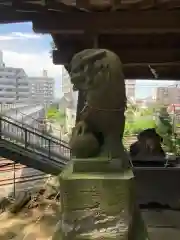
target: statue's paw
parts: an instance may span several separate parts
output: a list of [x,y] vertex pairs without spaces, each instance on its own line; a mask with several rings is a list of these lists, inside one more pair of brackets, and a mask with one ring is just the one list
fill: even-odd
[[74,137],[84,135],[87,131],[88,133],[88,126],[84,121],[80,121],[80,123],[79,121],[73,129],[72,134],[72,139]]

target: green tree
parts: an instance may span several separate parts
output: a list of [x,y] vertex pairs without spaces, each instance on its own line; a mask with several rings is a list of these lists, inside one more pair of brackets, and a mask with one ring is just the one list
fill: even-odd
[[137,113],[139,110],[138,105],[133,103],[129,101],[127,103],[127,109],[125,115],[126,113],[126,121],[131,121],[132,122],[134,118],[137,114]]
[[56,107],[52,107],[47,110],[47,115],[46,113],[47,118],[51,121],[55,121],[60,123],[64,123],[65,118],[65,114],[64,112],[60,112]]
[[161,108],[158,115],[156,119],[156,130],[159,135],[163,138],[163,142],[165,146],[169,152],[176,152],[176,147],[175,142],[173,138],[173,129],[172,120],[170,116],[167,111],[167,107],[161,107]]

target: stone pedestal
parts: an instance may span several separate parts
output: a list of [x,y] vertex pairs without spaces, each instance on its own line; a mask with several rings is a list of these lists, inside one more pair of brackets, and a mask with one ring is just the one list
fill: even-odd
[[76,159],[66,168],[60,176],[61,205],[62,209],[62,218],[61,222],[59,240],[89,240],[87,239],[108,240],[114,239],[123,240],[148,240],[144,225],[139,210],[135,204],[134,183],[134,176],[131,170],[121,172],[108,161],[100,159]]

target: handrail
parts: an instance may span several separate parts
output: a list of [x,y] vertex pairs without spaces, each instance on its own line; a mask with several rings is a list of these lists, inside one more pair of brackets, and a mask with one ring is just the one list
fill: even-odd
[[65,159],[57,158],[51,158],[50,160],[48,156],[41,155],[41,153],[37,153],[33,150],[35,149],[28,148],[24,149],[23,146],[14,143],[5,139],[2,139],[1,142],[2,148],[6,151],[2,151],[3,156],[7,157],[13,161],[18,162],[31,168],[33,168],[41,171],[48,174],[59,175],[60,172],[66,165],[69,162],[70,158],[63,158]]
[[[49,138],[43,134],[42,133],[38,133],[32,130],[30,130],[22,125],[23,126],[18,125],[17,123],[13,122],[10,121],[4,118],[0,117],[0,121],[2,121],[2,120],[7,123],[10,124],[11,124],[16,127],[19,128],[20,128],[25,131],[27,131],[32,134],[37,135],[35,136],[41,137],[46,140],[49,141],[51,141],[53,143],[57,143],[59,142],[54,140],[50,138]],[[69,149],[70,149],[69,147],[63,144],[60,145],[64,147],[65,147]],[[14,119],[12,120],[14,121]]]
[[34,168],[44,172],[57,175],[62,168],[70,161],[71,157],[71,149],[67,145],[63,144],[59,139],[57,140],[45,135],[41,132],[37,131],[29,126],[25,126],[22,122],[19,122],[13,119],[8,116],[4,116],[0,115],[0,142],[2,149],[1,155],[12,160],[20,163]]
[[[30,118],[38,123],[42,123],[41,122],[34,118],[30,116],[29,116],[26,114],[19,111],[17,112],[21,114],[24,116],[26,116]],[[52,134],[46,133],[46,135],[50,135],[49,136],[54,138],[55,139],[60,140],[62,143],[67,144],[67,142],[63,140],[51,135]],[[54,127],[52,128],[60,132],[61,130],[57,128]],[[36,128],[31,126],[33,128],[38,130],[38,131],[40,130]],[[6,116],[10,118],[12,117]],[[24,123],[27,125],[29,124]],[[44,119],[43,117],[42,119]]]
[[[71,152],[70,148],[64,145],[45,136],[42,133],[40,134],[25,127],[17,124],[15,121],[10,121],[5,118],[1,116],[0,119],[0,131],[1,143],[3,143],[3,141],[7,141],[12,144],[25,150],[30,151],[38,156],[42,158],[45,158],[47,162],[49,160],[59,164],[66,164],[69,160],[71,156]],[[17,130],[20,129],[20,131]]]
[[[53,161],[54,162],[59,164],[61,162],[57,160],[56,161],[53,157],[52,159],[52,156],[48,156],[39,152],[38,151],[38,155],[44,158],[44,157],[49,159]],[[25,149],[29,152],[34,153],[33,149],[25,147]],[[22,148],[22,146],[18,144],[14,144],[13,142],[10,142],[12,145],[17,146],[21,148]],[[7,140],[3,139],[3,140],[7,142]]]
[[[46,140],[50,140],[54,143],[58,143],[65,147],[69,149],[69,148],[66,142],[53,136],[46,133],[42,133],[39,129],[35,128],[34,128],[31,126],[27,124],[14,119],[9,116],[3,115],[1,115],[0,118],[0,120],[4,120],[6,122],[10,124],[12,124],[16,127],[22,128],[23,130],[26,129],[31,133],[36,133],[36,135],[45,139]],[[9,121],[8,119],[12,120],[13,121]],[[30,129],[32,130],[29,130]]]

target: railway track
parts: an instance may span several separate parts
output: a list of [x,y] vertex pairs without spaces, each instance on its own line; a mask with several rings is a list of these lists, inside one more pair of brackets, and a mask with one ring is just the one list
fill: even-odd
[[[7,186],[13,185],[14,183],[23,185],[23,183],[25,183],[32,182],[35,186],[36,184],[36,182],[47,179],[49,177],[45,174],[29,168],[29,167],[22,165],[18,163],[14,166],[14,162],[8,159],[0,157],[0,188]],[[15,172],[24,171],[22,170],[27,169],[27,173],[24,173],[24,177],[20,172],[21,175],[19,176],[15,176],[15,180],[14,178],[14,174],[13,173],[15,169]],[[12,177],[7,177],[6,174],[6,172],[8,176],[11,176],[11,171],[12,173]],[[19,175],[18,173],[17,175]]]
[[0,165],[0,173],[3,172],[8,172],[16,170],[15,171],[22,169],[28,168],[29,167],[19,164],[15,165],[15,166],[14,168],[13,164],[9,164],[11,165],[1,167]]
[[2,157],[0,157],[0,167],[6,164],[13,164],[13,161],[10,160],[6,158]]
[[23,165],[19,163],[16,163],[14,168],[14,162],[8,159],[0,157],[0,172],[5,171],[11,171],[15,169],[16,170],[18,170],[24,168],[28,168],[28,167]]
[[15,179],[15,180],[14,182],[14,178],[12,178],[0,180],[0,187],[3,187],[9,185],[13,185],[14,183],[16,184],[20,184],[24,183],[31,182],[35,183],[36,181],[45,180],[49,178],[49,176],[43,174],[43,175],[30,176],[26,177],[19,177]]

